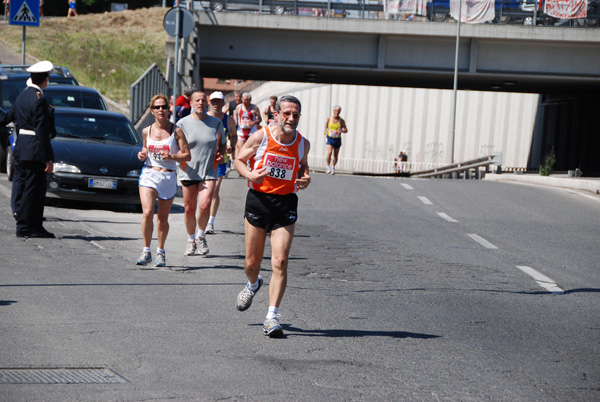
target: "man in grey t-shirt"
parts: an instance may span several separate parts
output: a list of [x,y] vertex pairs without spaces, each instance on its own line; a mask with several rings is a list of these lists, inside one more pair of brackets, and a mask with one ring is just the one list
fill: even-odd
[[[219,119],[206,115],[206,108],[208,104],[206,94],[200,91],[192,93],[190,103],[192,110],[190,115],[178,121],[178,128],[185,136],[189,145],[192,160],[178,166],[178,176],[182,184],[182,190],[185,209],[184,220],[188,236],[188,241],[184,255],[206,255],[209,251],[205,236],[205,230],[210,214],[210,206],[218,174],[218,165],[223,162],[223,157],[226,151],[226,137],[222,123]],[[196,212],[197,206],[199,211],[196,219]]]

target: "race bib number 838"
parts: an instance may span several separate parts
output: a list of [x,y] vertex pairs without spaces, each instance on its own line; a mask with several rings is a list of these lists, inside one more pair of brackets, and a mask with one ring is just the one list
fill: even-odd
[[270,177],[283,180],[292,180],[296,161],[296,159],[292,157],[283,156],[270,153],[266,153],[264,161],[264,167],[266,167]]

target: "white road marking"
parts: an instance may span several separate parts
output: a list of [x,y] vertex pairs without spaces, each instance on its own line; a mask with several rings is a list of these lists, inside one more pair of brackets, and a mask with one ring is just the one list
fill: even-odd
[[449,222],[454,222],[452,223],[458,222],[457,220],[451,217],[445,213],[441,212],[437,212],[438,215],[442,218]]
[[517,266],[517,268],[533,278],[539,285],[546,289],[550,292],[554,294],[563,294],[564,290],[557,286],[556,282],[550,278],[536,270],[528,266]]
[[467,234],[468,236],[486,248],[491,249],[497,249],[497,247],[483,238],[476,234]]
[[423,196],[419,196],[418,198],[424,203],[422,204],[429,205],[433,205],[433,204],[428,198]]
[[413,187],[408,184],[404,183],[401,183],[401,186],[405,188],[407,190],[413,190]]

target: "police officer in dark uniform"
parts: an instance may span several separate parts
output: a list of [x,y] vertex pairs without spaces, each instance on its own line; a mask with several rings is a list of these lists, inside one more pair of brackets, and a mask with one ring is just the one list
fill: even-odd
[[[23,185],[23,179],[20,177],[19,172],[18,160],[13,154],[13,177],[11,199],[11,206],[14,219],[17,220],[17,212],[19,209],[21,204]],[[51,119],[51,126],[53,130],[51,138],[55,138],[57,134],[54,123],[54,109],[52,105],[48,105]],[[4,124],[14,121],[14,110],[12,110],[6,115]],[[31,86],[32,82],[30,77],[25,85]],[[17,134],[16,131],[13,135],[13,142],[16,140]],[[46,220],[44,216],[43,220]]]
[[52,62],[44,61],[34,64],[26,70],[31,73],[31,82],[25,90],[18,96],[13,109],[17,138],[14,151],[14,156],[18,162],[15,166],[15,173],[18,179],[13,182],[13,192],[16,184],[21,186],[21,201],[17,211],[17,237],[55,238],[54,234],[47,231],[42,225],[45,193],[46,193],[46,173],[53,173],[53,153],[50,141],[55,130],[54,123],[48,103],[44,97],[43,92],[49,81],[49,73],[53,68]]

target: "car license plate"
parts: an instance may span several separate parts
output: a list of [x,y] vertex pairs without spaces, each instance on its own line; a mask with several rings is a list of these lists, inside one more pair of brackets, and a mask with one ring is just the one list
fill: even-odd
[[91,188],[96,188],[109,189],[116,190],[117,188],[117,180],[105,179],[94,179],[90,178],[89,180],[88,178],[88,187]]

